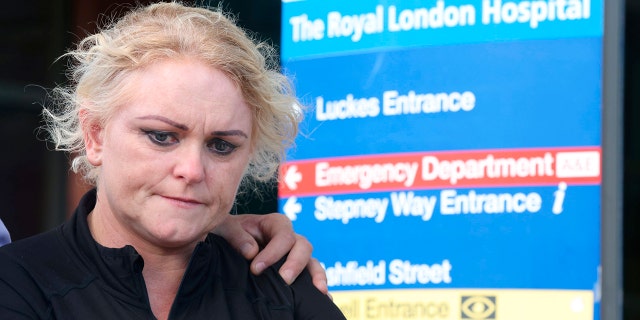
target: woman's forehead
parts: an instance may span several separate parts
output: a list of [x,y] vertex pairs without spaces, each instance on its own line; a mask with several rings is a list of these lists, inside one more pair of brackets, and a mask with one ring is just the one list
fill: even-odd
[[143,114],[156,114],[173,119],[183,119],[188,122],[213,119],[219,122],[234,122],[244,120],[251,112],[239,88],[226,74],[219,70],[208,66],[196,60],[165,60],[140,70],[130,78],[127,86],[128,98],[123,106],[130,113]]

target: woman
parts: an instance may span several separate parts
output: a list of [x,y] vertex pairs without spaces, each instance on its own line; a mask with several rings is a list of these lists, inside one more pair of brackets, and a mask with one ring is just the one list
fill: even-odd
[[260,276],[252,275],[247,261],[220,237],[209,233],[226,220],[243,177],[266,180],[273,176],[286,148],[294,139],[300,114],[285,78],[273,69],[255,44],[221,12],[189,7],[176,3],[160,3],[132,11],[107,29],[86,38],[68,55],[76,61],[71,65],[73,88],[57,90],[63,110],[46,112],[50,131],[58,149],[79,153],[72,166],[97,187],[83,197],[71,220],[56,230],[0,248],[0,310],[2,318],[83,319],[343,319],[342,314],[329,298],[313,287],[309,273],[305,271],[290,287],[278,275],[276,267],[267,268]]

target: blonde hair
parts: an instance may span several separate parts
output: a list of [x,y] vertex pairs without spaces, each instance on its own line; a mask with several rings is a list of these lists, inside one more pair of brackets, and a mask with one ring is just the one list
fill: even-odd
[[59,86],[53,90],[55,109],[45,108],[43,112],[47,129],[56,149],[73,153],[72,169],[82,174],[86,181],[94,185],[99,175],[99,169],[90,164],[86,156],[81,121],[90,121],[104,125],[112,114],[126,101],[125,81],[132,72],[160,60],[184,57],[193,57],[223,72],[239,87],[246,102],[251,108],[253,117],[252,142],[253,151],[246,174],[258,181],[266,181],[274,177],[280,162],[284,160],[286,150],[293,144],[302,114],[288,79],[279,72],[276,51],[266,43],[256,41],[235,23],[235,19],[218,8],[189,7],[177,2],[167,2],[136,8],[98,32],[81,40],[75,49],[62,56],[70,58],[68,77],[72,83],[68,86]]

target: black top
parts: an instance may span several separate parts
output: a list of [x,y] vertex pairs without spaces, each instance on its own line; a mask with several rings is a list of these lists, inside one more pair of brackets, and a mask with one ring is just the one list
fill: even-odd
[[[96,194],[93,189],[83,197],[72,218],[54,230],[0,247],[0,319],[154,319],[147,296],[147,292],[142,273],[144,261],[133,247],[107,248],[96,243],[88,229],[87,216],[95,206]],[[209,234],[205,241],[196,246],[171,309],[169,319],[346,319],[333,302],[314,287],[309,273],[305,270],[290,287],[278,275],[276,265],[266,269],[261,276],[253,276],[249,270],[249,262],[233,249],[225,240],[213,234]]]

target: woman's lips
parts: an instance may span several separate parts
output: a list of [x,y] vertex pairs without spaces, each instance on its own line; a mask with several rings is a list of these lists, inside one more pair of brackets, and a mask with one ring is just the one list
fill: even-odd
[[201,205],[204,203],[195,199],[182,197],[168,196],[162,196],[162,197],[182,206],[192,206]]

